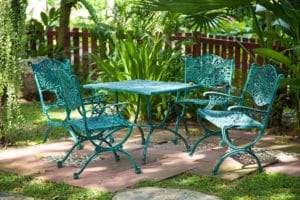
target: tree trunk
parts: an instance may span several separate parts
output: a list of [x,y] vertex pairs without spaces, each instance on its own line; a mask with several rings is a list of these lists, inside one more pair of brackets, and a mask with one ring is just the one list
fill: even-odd
[[68,49],[70,48],[65,45],[67,44],[66,42],[68,38],[67,33],[69,26],[70,16],[72,7],[77,3],[77,0],[74,0],[70,2],[69,0],[61,0],[60,7],[60,12],[59,27],[59,31],[57,40],[57,44],[58,48],[63,49],[64,54],[59,57],[58,57],[55,59],[62,60],[66,58],[66,51],[70,50]]

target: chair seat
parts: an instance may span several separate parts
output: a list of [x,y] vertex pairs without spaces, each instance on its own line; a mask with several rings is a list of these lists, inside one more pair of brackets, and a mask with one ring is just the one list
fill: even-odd
[[[87,129],[90,131],[105,130],[113,128],[120,127],[127,125],[128,127],[128,122],[118,117],[111,115],[101,115],[103,116],[91,117],[90,117],[86,119],[87,125]],[[69,120],[68,122],[72,127],[85,133],[86,133],[85,124],[83,117],[82,119]]]
[[262,128],[263,125],[261,123],[242,112],[238,111],[225,111],[211,110],[199,109],[198,108],[197,113],[199,117],[204,118],[216,126],[220,128],[225,127],[246,128]]

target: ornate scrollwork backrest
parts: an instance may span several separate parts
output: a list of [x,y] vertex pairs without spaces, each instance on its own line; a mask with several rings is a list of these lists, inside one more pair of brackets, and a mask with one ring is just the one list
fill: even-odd
[[69,74],[65,71],[60,69],[61,70],[54,70],[54,72],[58,79],[59,89],[65,102],[65,105],[68,111],[74,110],[80,107],[84,108],[83,106],[81,94],[80,87],[78,79],[75,75],[71,75]]
[[192,82],[196,84],[202,85],[206,88],[210,87],[214,87],[222,85],[230,86],[232,81],[232,77],[234,69],[234,59],[225,59],[219,56],[212,54],[204,54],[200,56],[195,58],[187,56],[185,58],[185,82]]
[[69,74],[71,75],[72,74],[72,70],[71,65],[69,61],[61,62],[58,61],[50,58],[44,58],[41,62],[37,63],[35,63],[29,62],[29,64],[32,68],[34,73],[35,79],[38,83],[38,89],[42,91],[46,90],[50,92],[55,93],[56,99],[56,103],[59,105],[63,105],[64,103],[63,99],[57,88],[58,86],[58,80],[57,76],[54,72],[53,70],[61,69],[65,71]]
[[276,93],[278,86],[278,76],[276,70],[273,66],[268,64],[262,67],[257,66],[254,62],[251,66],[247,80],[244,88],[243,95],[247,93],[251,95],[255,104],[259,106],[263,106],[272,103],[274,97]]

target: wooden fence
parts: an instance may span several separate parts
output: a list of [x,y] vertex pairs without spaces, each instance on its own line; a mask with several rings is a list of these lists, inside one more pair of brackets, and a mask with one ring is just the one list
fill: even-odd
[[[253,52],[253,49],[260,47],[256,39],[236,38],[213,35],[202,35],[197,32],[192,33],[178,33],[170,36],[171,41],[174,43],[174,47],[183,49],[183,55],[189,55],[194,57],[200,55],[200,54],[211,53],[219,55],[225,58],[235,58],[235,73],[234,77],[235,81],[245,81],[247,74],[247,70],[252,62],[256,62],[261,65],[263,61],[261,57],[256,57]],[[88,69],[90,63],[89,62],[87,54],[90,53],[95,53],[97,49],[100,45],[104,45],[102,41],[98,41],[85,29],[80,30],[76,28],[68,30],[68,37],[65,48],[67,51],[67,55],[75,69],[76,68],[82,65],[83,69]],[[58,29],[50,29],[47,33],[47,45],[55,45],[58,33]],[[190,41],[181,43],[181,46],[175,45],[183,41]]]
[[204,54],[210,53],[218,55],[224,58],[235,58],[235,72],[234,79],[244,82],[247,76],[247,72],[251,63],[256,62],[261,65],[263,61],[262,57],[258,57],[253,53],[253,49],[260,47],[256,39],[238,38],[240,37],[235,38],[223,36],[213,35],[206,35],[195,32],[193,33],[178,33],[171,36],[171,41],[189,40],[193,41],[192,45],[186,45],[182,46],[185,55],[189,55],[195,57]]

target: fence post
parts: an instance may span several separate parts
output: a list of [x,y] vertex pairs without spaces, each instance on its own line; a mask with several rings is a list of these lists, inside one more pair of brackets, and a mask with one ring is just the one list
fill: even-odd
[[88,64],[88,56],[87,54],[89,50],[89,37],[87,29],[83,29],[82,32],[82,64],[81,66],[83,70],[82,72],[84,75],[84,77],[88,76],[89,71]]
[[201,38],[201,34],[200,33],[195,31],[196,32],[193,32],[194,37],[196,44],[193,45],[193,52],[192,56],[195,57],[199,56],[200,55],[200,51],[202,44]]
[[74,28],[72,29],[73,33],[73,50],[74,48],[73,52],[74,56],[73,54],[74,61],[73,64],[74,68],[78,69],[79,68],[80,58],[80,37],[79,30],[78,28]]

